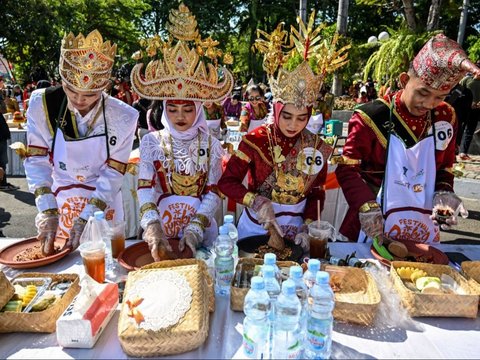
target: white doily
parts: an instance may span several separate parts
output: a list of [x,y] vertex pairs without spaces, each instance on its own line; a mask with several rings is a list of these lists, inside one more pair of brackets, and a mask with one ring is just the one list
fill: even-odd
[[[178,323],[179,321],[191,307],[192,295],[192,290],[188,282],[184,276],[174,271],[158,271],[149,274],[143,278],[135,282],[132,287],[128,292],[128,299],[132,300],[138,297],[145,299],[137,308],[143,315],[145,320],[137,327],[147,330],[157,331],[169,327]],[[135,322],[132,317],[130,321]]]

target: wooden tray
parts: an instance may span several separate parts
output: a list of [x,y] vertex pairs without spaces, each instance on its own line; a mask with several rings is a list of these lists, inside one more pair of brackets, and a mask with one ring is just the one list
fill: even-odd
[[14,260],[16,255],[29,248],[31,248],[35,245],[38,245],[39,241],[35,236],[12,244],[0,250],[0,263],[9,267],[19,269],[35,268],[47,265],[60,260],[71,252],[71,248],[64,248],[67,240],[61,239],[57,239],[55,242],[55,246],[60,247],[61,251],[53,255],[45,257],[41,259],[19,262]]
[[[148,245],[145,241],[141,241],[126,248],[119,254],[118,261],[120,265],[129,271],[138,270],[142,267],[149,264],[154,263],[154,259],[151,255]],[[170,239],[169,242],[171,246],[173,251],[179,258],[184,259],[192,258],[193,254],[191,250],[187,245],[184,250],[181,254],[178,249],[179,240],[175,239]],[[161,259],[164,260],[169,260],[167,259]]]

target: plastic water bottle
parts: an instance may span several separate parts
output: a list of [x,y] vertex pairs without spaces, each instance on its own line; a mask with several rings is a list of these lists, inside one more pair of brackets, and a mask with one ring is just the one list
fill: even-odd
[[112,255],[111,240],[113,234],[108,223],[105,218],[104,211],[94,211],[94,217],[96,222],[100,229],[102,236],[102,240],[106,243],[105,252],[105,267],[106,275],[114,276],[114,264]]
[[275,272],[273,267],[270,265],[264,265],[262,269],[263,276],[265,284],[265,288],[270,298],[272,306],[272,309],[277,300],[281,290],[280,286],[275,276]]
[[245,357],[253,359],[260,359],[267,358],[267,353],[268,349],[267,344],[269,328],[269,323],[268,318],[270,311],[270,297],[265,289],[264,278],[257,276],[251,278],[251,287],[245,298],[244,305],[244,310],[245,318],[243,324],[243,339],[242,346]]
[[264,265],[269,265],[273,267],[275,272],[275,277],[279,283],[280,284],[282,279],[281,278],[281,273],[279,268],[276,263],[276,255],[273,253],[266,253],[264,256]]
[[225,215],[224,218],[224,226],[227,226],[228,232],[228,234],[230,237],[234,246],[233,254],[234,260],[238,260],[238,248],[237,244],[238,238],[238,231],[234,223],[234,219],[232,215]]
[[296,293],[296,287],[294,282],[290,279],[282,282],[282,291],[278,298],[277,302],[274,309],[273,334],[272,358],[277,359],[295,359],[300,358],[302,349],[302,342],[300,322],[301,310],[301,305]]
[[295,284],[296,294],[300,301],[302,307],[301,314],[301,331],[303,332],[306,324],[307,314],[307,306],[308,290],[303,279],[303,269],[299,266],[291,266],[290,269],[290,278]]
[[329,273],[320,270],[316,275],[316,283],[310,291],[310,295],[311,301],[308,306],[307,331],[304,356],[309,359],[329,359],[331,352],[332,335],[333,325],[333,318],[332,313],[334,306],[334,294],[329,284]]
[[234,260],[232,255],[233,251],[233,245],[228,233],[228,228],[222,225],[219,229],[219,234],[214,244],[216,256],[215,259],[215,292],[220,295],[224,296],[229,294],[231,282],[234,274]]
[[316,275],[320,268],[320,261],[316,259],[310,259],[308,262],[308,269],[303,276],[304,281],[308,289],[311,289],[315,283],[316,279]]

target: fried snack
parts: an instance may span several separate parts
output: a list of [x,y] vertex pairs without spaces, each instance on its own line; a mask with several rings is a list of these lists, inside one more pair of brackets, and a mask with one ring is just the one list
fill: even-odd
[[173,252],[168,251],[164,246],[160,244],[158,247],[158,254],[160,259],[163,260],[173,260],[177,258],[173,253]]
[[403,243],[396,241],[392,241],[388,244],[388,248],[389,252],[395,256],[402,258],[406,257],[408,255],[408,251],[407,247]]
[[33,312],[37,312],[42,311],[46,309],[55,302],[56,298],[57,297],[53,294],[51,294],[47,296],[38,301],[32,306],[31,311]]
[[278,250],[273,248],[268,245],[261,245],[257,250],[257,252],[255,256],[257,258],[261,258],[263,259],[265,254],[268,253],[272,253],[276,254],[277,260],[288,260],[290,257],[292,253],[292,249],[291,248],[287,246],[282,250]]
[[[36,260],[42,259],[46,257],[42,252],[42,246],[39,244],[24,250],[15,256],[14,260],[17,262],[22,262]],[[60,251],[60,247],[54,247],[54,251],[52,255],[56,254]]]
[[281,237],[273,226],[274,225],[269,225],[268,229],[270,236],[268,243],[269,246],[279,251],[281,251],[285,249],[285,243],[282,237]]

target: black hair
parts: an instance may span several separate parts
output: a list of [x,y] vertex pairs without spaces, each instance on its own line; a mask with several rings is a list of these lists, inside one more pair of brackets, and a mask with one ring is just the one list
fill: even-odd
[[256,91],[260,94],[259,95],[263,97],[264,96],[264,92],[262,88],[258,85],[251,85],[247,87],[246,92],[249,96],[252,91]]
[[163,101],[161,100],[154,100],[149,107],[151,110],[149,118],[150,123],[155,130],[160,130],[164,128],[163,124],[161,123],[161,119],[163,111]]
[[233,101],[234,100],[240,101],[241,99],[241,95],[238,93],[234,93],[232,97]]

